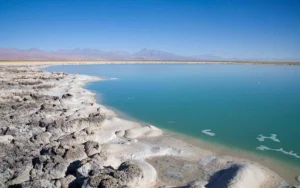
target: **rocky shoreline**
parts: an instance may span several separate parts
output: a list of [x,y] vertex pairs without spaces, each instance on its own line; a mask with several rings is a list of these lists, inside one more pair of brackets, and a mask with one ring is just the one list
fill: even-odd
[[87,82],[101,80],[101,78],[88,76],[45,72],[38,67],[28,66],[0,66],[0,159],[0,187],[29,187],[60,188],[75,187],[90,188],[103,187],[107,188],[112,187],[178,187],[182,186],[191,188],[210,187],[252,188],[259,187],[290,187],[287,183],[274,172],[254,162],[227,156],[219,156],[209,151],[196,147],[170,136],[165,135],[161,130],[151,125],[143,125],[137,122],[125,120],[119,117],[112,111],[101,105],[96,103],[93,93],[81,87]]

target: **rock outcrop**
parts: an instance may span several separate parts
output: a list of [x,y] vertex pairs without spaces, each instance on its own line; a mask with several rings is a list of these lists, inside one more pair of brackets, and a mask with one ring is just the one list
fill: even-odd
[[56,73],[44,72],[34,67],[10,67],[0,66],[0,183],[0,187],[53,187],[61,188],[74,187],[147,187],[146,178],[143,174],[143,169],[128,159],[118,160],[119,167],[115,169],[106,165],[108,160],[106,152],[101,145],[116,137],[114,129],[105,132],[102,128],[107,118],[105,113],[100,113],[102,107],[95,104],[93,94],[80,87],[87,81],[99,80],[93,77],[68,75],[64,73]]

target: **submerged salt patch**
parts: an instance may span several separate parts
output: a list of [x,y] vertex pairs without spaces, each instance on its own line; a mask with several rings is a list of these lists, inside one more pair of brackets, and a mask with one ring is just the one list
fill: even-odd
[[261,145],[255,149],[258,149],[256,150],[267,151],[275,151],[280,152],[284,154],[292,156],[296,158],[300,159],[300,156],[296,153],[293,151],[292,150],[288,152],[289,151],[286,151],[282,148],[277,149],[273,149],[263,145]]
[[201,131],[203,132],[201,133],[211,136],[215,136],[216,134],[212,132],[211,133],[211,129],[206,129]]
[[270,139],[274,141],[275,142],[280,142],[280,140],[278,139],[276,134],[272,134],[268,137],[269,136],[265,136],[261,134],[259,135],[258,135],[257,139],[261,142],[265,141],[265,139]]

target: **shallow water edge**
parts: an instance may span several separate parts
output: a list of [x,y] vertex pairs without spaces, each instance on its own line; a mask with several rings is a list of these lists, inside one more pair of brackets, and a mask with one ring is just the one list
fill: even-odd
[[[236,148],[229,147],[215,143],[212,143],[205,140],[201,140],[200,138],[196,138],[168,130],[164,130],[166,136],[170,135],[178,138],[186,142],[199,147],[205,149],[212,151],[220,155],[225,155],[248,159],[259,163],[266,166],[270,169],[278,173],[282,177],[286,180],[291,183],[295,183],[295,176],[299,174],[300,170],[299,165],[292,165],[282,161],[278,160],[252,152],[243,150]],[[125,119],[133,120],[138,122],[142,122],[144,124],[149,124],[139,120],[135,118],[129,117],[125,112],[121,112],[111,107],[108,108],[112,109],[121,117]],[[102,103],[101,100],[101,92],[91,90],[96,93],[96,98],[98,103]],[[87,89],[89,87],[84,87]]]

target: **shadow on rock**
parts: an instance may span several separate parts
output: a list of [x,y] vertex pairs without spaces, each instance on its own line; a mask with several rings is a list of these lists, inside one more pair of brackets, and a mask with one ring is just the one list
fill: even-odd
[[227,186],[230,182],[237,174],[240,168],[241,167],[236,165],[229,168],[221,170],[215,173],[209,180],[209,183],[204,187],[211,188],[226,188]]

